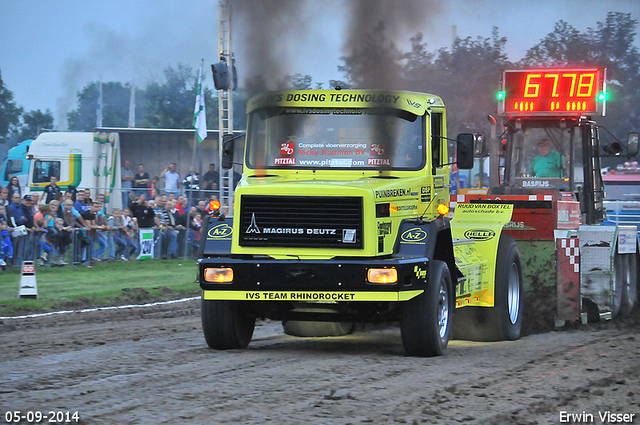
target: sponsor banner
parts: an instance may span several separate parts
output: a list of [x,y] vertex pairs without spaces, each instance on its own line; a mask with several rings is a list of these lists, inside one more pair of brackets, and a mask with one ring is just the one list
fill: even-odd
[[424,186],[420,188],[420,193],[421,199],[420,197],[421,202],[425,203],[429,203],[431,200],[431,187],[429,186]]
[[[269,92],[256,95],[247,101],[247,109],[248,113],[260,108],[270,106],[278,106],[292,108],[292,112],[287,111],[287,113],[325,114],[360,114],[372,108],[391,108],[405,110],[419,116],[424,115],[427,100],[424,96],[405,92],[360,91],[343,90],[339,91],[327,90],[307,90],[303,91],[293,91]],[[442,105],[441,99],[433,96],[430,100],[430,104]]]
[[274,165],[296,165],[296,158],[294,157],[278,157],[274,158]]
[[638,232],[636,225],[632,226],[618,226],[618,253],[623,254],[636,253],[636,245]]
[[255,291],[233,290],[205,290],[202,297],[206,300],[231,300],[254,301],[297,301],[320,302],[359,301],[407,301],[421,294],[424,290],[416,290],[393,292],[353,291]]
[[295,144],[293,143],[281,143],[280,154],[283,155],[293,155],[295,150]]
[[368,158],[367,163],[367,165],[372,166],[378,166],[376,165],[385,166],[390,166],[390,159],[388,158]]
[[472,244],[454,246],[456,264],[462,273],[465,275],[466,279],[462,284],[457,285],[456,290],[456,302],[458,307],[471,306],[484,306],[493,307],[494,303],[493,296],[489,297],[489,293],[493,292],[491,288],[493,286],[488,277],[489,268],[485,259]]
[[506,230],[535,230],[535,228],[528,226],[522,221],[511,221],[505,225],[504,228]]
[[545,181],[535,180],[531,181],[526,180],[522,181],[522,187],[533,188],[547,188],[554,187],[549,181]]
[[498,221],[503,222],[502,225],[509,223],[513,209],[513,204],[473,203],[458,203],[455,208],[454,220],[459,222],[465,220],[486,221],[492,224]]
[[428,233],[420,227],[414,227],[407,230],[402,233],[400,239],[401,243],[408,244],[424,244],[428,236]]
[[[396,104],[400,101],[400,96],[393,93],[363,93],[319,92],[304,92],[300,93],[277,93],[265,95],[265,99],[258,99],[264,102],[308,102],[312,103],[335,102],[365,104],[373,103],[392,104]],[[421,105],[411,101],[411,105],[415,107],[420,107]]]
[[384,155],[385,151],[385,147],[384,144],[382,144],[372,143],[370,147],[370,156],[380,156]]
[[207,233],[207,240],[230,240],[233,232],[233,227],[226,223],[222,223],[214,226],[210,227]]
[[397,189],[375,190],[375,198],[378,199],[388,198],[403,197],[411,196],[411,188],[397,188]]
[[494,291],[495,269],[499,239],[503,226],[512,220],[513,204],[458,203],[451,224],[451,233],[453,238],[460,241],[454,244],[454,252],[456,263],[468,281],[457,287],[457,307],[472,306],[494,306]]
[[153,229],[139,229],[139,235],[140,251],[137,259],[149,259],[153,257],[153,248],[154,244],[153,237],[154,233]]
[[392,203],[391,203],[389,208],[390,212],[411,211],[416,210],[418,209],[417,205],[413,204],[405,205],[399,205]]
[[468,230],[464,232],[464,237],[467,239],[473,239],[479,241],[484,241],[492,239],[496,236],[496,232],[490,229],[471,229],[473,230]]

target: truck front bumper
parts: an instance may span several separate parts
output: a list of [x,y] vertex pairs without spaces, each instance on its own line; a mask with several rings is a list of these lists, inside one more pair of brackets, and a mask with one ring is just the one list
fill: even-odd
[[[219,257],[199,259],[199,280],[205,300],[279,301],[300,302],[346,302],[369,301],[406,301],[422,293],[426,287],[429,261],[427,258],[395,258],[380,260],[350,258],[326,260],[276,260],[269,258],[239,258]],[[396,268],[398,276],[397,282],[390,284],[371,283],[366,279],[371,268]],[[206,268],[231,268],[233,272],[233,281],[226,283],[209,282],[205,280],[205,272]]]

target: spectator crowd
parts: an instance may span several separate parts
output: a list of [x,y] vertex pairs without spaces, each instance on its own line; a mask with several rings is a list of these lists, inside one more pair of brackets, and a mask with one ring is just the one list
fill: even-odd
[[[194,166],[183,179],[179,174],[175,163],[170,164],[156,177],[151,178],[142,163],[137,166],[137,172],[131,170],[130,161],[125,160],[121,168],[122,190],[112,192],[108,200],[104,188],[77,188],[71,185],[61,188],[58,184],[59,176],[51,176],[50,182],[42,191],[23,194],[17,178],[10,178],[8,186],[0,187],[0,268],[5,269],[9,266],[20,266],[24,260],[34,260],[41,266],[61,266],[69,264],[83,264],[90,268],[96,261],[127,261],[140,255],[140,230],[153,233],[153,248],[150,256],[154,258],[171,258],[195,256],[200,242],[201,229],[210,213],[208,209],[209,201],[218,198],[219,175],[212,163],[202,178]],[[122,208],[111,208],[113,196],[121,196]],[[235,184],[241,176],[234,172]]]

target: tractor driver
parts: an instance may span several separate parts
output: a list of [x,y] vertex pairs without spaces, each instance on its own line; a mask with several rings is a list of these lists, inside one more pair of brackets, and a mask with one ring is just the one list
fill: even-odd
[[533,158],[531,165],[532,176],[538,177],[561,178],[563,170],[567,167],[569,159],[567,155],[562,155],[556,151],[552,151],[550,142],[546,139],[542,139],[537,143],[538,155]]

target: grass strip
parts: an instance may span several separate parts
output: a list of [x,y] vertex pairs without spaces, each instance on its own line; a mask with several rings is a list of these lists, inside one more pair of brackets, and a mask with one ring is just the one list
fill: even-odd
[[95,262],[92,269],[84,266],[36,267],[36,279],[38,294],[38,299],[19,298],[21,275],[21,268],[15,267],[0,273],[0,316],[10,316],[30,313],[54,311],[58,310],[161,301],[200,294],[199,285],[195,282],[197,270],[196,259],[177,259],[173,260],[146,260],[123,262]]

